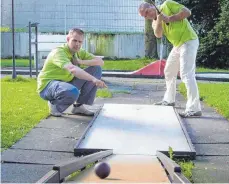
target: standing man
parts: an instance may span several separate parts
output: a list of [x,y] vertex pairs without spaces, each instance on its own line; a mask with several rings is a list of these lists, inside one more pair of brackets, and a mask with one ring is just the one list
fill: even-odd
[[[84,33],[81,29],[74,28],[69,31],[67,38],[67,43],[60,46],[52,50],[49,54],[39,75],[37,80],[38,84],[37,90],[41,97],[42,98],[48,101],[49,110],[51,115],[56,116],[61,116],[64,111],[71,105],[73,104],[72,114],[80,114],[89,116],[93,116],[94,112],[87,110],[83,104],[92,105],[94,101],[95,95],[98,87],[102,88],[106,86],[104,82],[100,80],[102,75],[102,71],[101,67],[104,63],[102,59],[98,57],[96,57],[82,49],[81,48],[84,38]],[[80,64],[90,66],[84,70],[79,67]]]
[[191,14],[190,10],[178,3],[174,1],[170,0],[166,0],[159,8],[162,13],[158,14],[154,6],[148,3],[143,3],[140,5],[138,10],[140,15],[146,19],[152,20],[152,26],[156,37],[161,38],[164,34],[171,43],[172,43],[173,47],[168,57],[164,71],[165,75],[166,87],[167,88],[164,97],[164,99],[160,102],[155,103],[155,105],[173,106],[175,105],[176,85],[176,79],[179,69],[182,82],[184,82],[187,90],[187,101],[186,108],[184,112],[180,113],[180,116],[185,118],[187,117],[200,116],[202,115],[198,89],[197,83],[195,77],[195,64],[196,56],[199,45],[199,41],[197,35],[191,26],[187,19]]

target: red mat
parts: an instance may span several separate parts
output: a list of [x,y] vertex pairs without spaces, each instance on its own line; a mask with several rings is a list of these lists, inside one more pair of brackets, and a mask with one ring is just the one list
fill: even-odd
[[132,74],[135,75],[146,75],[151,76],[149,75],[153,76],[151,75],[156,76],[164,76],[164,71],[166,60],[162,59],[163,60],[158,60],[138,70],[133,72]]

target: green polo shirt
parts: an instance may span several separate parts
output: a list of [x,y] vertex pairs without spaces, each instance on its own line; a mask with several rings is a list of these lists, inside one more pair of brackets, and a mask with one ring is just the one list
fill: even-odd
[[[52,50],[49,54],[40,73],[39,73],[37,81],[37,92],[40,93],[46,86],[49,82],[53,80],[57,80],[67,82],[71,81],[73,78],[75,76],[68,71],[63,67],[67,64],[70,64],[73,57],[72,53],[71,53],[67,44],[64,44]],[[89,60],[93,58],[95,56],[82,49],[80,49],[80,51],[74,54],[76,55],[74,56],[82,60]]]
[[[179,21],[171,22],[167,26],[163,21],[162,23],[163,33],[172,44],[173,46],[177,47],[181,46],[184,43],[190,40],[193,40],[198,38],[197,34],[195,32],[187,19],[186,18],[184,19]],[[160,9],[164,15],[170,16],[176,14],[180,12],[184,6],[174,1],[170,0],[166,0],[160,7]]]

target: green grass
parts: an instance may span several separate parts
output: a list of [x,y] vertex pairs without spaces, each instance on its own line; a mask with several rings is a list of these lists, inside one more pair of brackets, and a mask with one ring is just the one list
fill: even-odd
[[[15,63],[17,67],[29,67],[29,60],[27,59],[15,59]],[[11,63],[13,62],[12,59],[1,59],[1,67],[12,67],[13,64]],[[34,65],[34,61],[32,59],[32,66]]]
[[216,69],[218,68],[214,69],[199,67],[197,67],[196,72],[229,72],[229,69]]
[[194,167],[194,163],[192,161],[188,161],[179,159],[174,159],[174,152],[172,148],[173,147],[169,147],[168,151],[169,157],[170,159],[175,161],[176,163],[180,165],[182,172],[183,175],[190,181],[192,181],[192,170]]
[[[124,60],[105,60],[105,63],[103,67],[103,70],[129,70],[131,71],[139,69],[147,65],[156,59],[150,59],[142,58],[142,59]],[[229,69],[214,69],[199,67],[197,67],[196,72],[229,72]],[[29,60],[27,59],[16,59],[16,66],[21,67],[29,67]],[[12,59],[1,59],[1,66],[4,67],[11,67],[12,65]],[[34,63],[34,61],[32,61],[32,66]]]
[[96,97],[103,98],[112,98],[112,94],[110,90],[105,88],[106,89],[98,89],[96,95]]
[[47,118],[48,114],[47,102],[41,99],[36,92],[36,84],[37,86],[36,80],[32,79],[25,79],[19,76],[15,81],[10,78],[3,78],[1,81],[1,103],[2,107],[1,112],[2,117],[1,122],[1,148],[4,149],[8,148],[25,135],[42,119]]
[[[12,32],[11,28],[9,27],[0,27],[0,32]],[[15,28],[14,31],[17,32],[27,32],[27,29],[25,28]]]
[[[228,98],[229,92],[229,83],[198,83],[199,90],[200,94],[200,99],[202,100],[210,106],[214,108],[219,113],[229,120],[229,96]],[[182,82],[179,87],[180,92],[185,96],[186,96],[186,91],[185,86]]]
[[180,160],[176,161],[180,166],[183,174],[184,174],[185,177],[189,179],[189,181],[192,181],[192,171],[194,168],[195,167],[193,162],[191,161],[178,161]]
[[134,60],[105,60],[104,63],[103,70],[129,70],[131,71],[139,69],[145,66],[154,61],[156,60],[154,59],[136,59]]
[[[145,66],[155,60],[153,59],[137,59],[135,60],[105,60],[105,63],[103,67],[104,70],[136,70],[140,68]],[[21,67],[29,67],[29,60],[27,59],[16,59],[16,66]],[[4,67],[11,67],[12,65],[12,59],[2,59],[1,62],[1,66]],[[32,62],[33,64],[33,61]]]
[[[24,136],[36,125],[43,119],[47,117],[49,113],[48,110],[47,102],[41,99],[36,91],[37,83],[35,79],[24,78],[19,75],[15,80],[10,77],[6,77],[1,80],[1,103],[2,106],[1,111],[2,118],[1,125],[2,132],[1,137],[1,151],[10,147],[17,141],[21,139]],[[112,98],[112,93],[107,89],[99,89],[96,95],[97,97],[108,98]]]
[[[75,181],[76,177],[78,177],[78,175],[83,171],[80,170],[78,170],[76,171],[65,178],[65,181],[69,182],[70,181]],[[95,165],[95,163],[90,163],[92,164],[88,164],[85,168],[84,170],[89,169]]]
[[114,94],[131,94],[131,92],[126,90],[115,90],[111,92]]

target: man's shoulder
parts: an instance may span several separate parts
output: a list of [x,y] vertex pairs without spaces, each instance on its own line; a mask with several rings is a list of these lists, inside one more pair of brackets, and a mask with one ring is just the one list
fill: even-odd
[[165,5],[163,6],[168,5],[166,6],[170,5],[168,6],[175,5],[179,5],[179,3],[175,1],[171,0],[167,0],[161,5]]
[[66,44],[61,44],[63,45],[60,45],[53,49],[53,51],[63,51],[67,50]]
[[64,44],[59,46],[58,46],[52,49],[51,52],[52,54],[65,53],[67,52],[66,46]]

